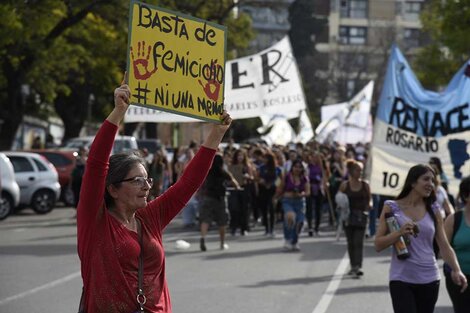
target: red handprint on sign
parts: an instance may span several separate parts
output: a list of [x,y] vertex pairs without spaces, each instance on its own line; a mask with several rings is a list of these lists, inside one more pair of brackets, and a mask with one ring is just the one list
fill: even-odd
[[145,41],[141,41],[143,42],[138,42],[137,53],[137,59],[135,59],[132,46],[130,49],[133,66],[134,77],[138,80],[145,80],[152,76],[158,69],[155,63],[154,68],[151,72],[149,69],[149,59],[151,50],[151,46],[148,46],[146,58],[145,55]]
[[218,65],[217,64],[217,60],[213,61],[211,61],[211,64],[210,68],[206,68],[206,77],[210,77],[205,85],[201,80],[198,80],[199,84],[202,86],[205,93],[207,97],[216,102],[218,99],[221,85],[216,79],[217,75],[215,74],[217,73],[216,68],[220,66]]

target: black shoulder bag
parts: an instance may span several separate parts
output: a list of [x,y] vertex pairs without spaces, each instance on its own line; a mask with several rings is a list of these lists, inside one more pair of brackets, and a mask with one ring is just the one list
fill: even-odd
[[[138,289],[136,299],[139,306],[139,310],[134,313],[144,313],[144,306],[146,302],[146,298],[143,289],[143,271],[144,267],[143,260],[143,237],[142,228],[140,222],[136,219],[138,227],[139,243],[141,250],[139,255],[138,276]],[[82,292],[79,307],[78,313],[85,313],[84,302],[84,287],[82,287]]]

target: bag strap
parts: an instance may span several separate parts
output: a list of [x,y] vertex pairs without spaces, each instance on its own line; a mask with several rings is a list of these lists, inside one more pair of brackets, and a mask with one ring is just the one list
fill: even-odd
[[80,299],[79,308],[78,313],[82,313],[86,312],[84,310],[84,287],[82,287],[82,291]]
[[144,268],[143,259],[144,248],[143,243],[143,232],[142,227],[140,221],[136,219],[138,231],[139,238],[140,252],[139,257],[138,278],[138,290],[136,299],[139,305],[139,312],[144,312],[144,305],[146,302],[146,298],[143,289],[143,272]]
[[462,218],[463,214],[463,211],[457,211],[456,213],[455,211],[454,217],[453,230],[452,237],[450,241],[451,245],[453,243],[455,236],[458,230],[461,223]]

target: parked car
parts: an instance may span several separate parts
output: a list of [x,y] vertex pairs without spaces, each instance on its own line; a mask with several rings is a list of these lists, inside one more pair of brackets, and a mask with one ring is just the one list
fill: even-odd
[[59,176],[59,181],[61,188],[61,192],[60,199],[68,206],[72,206],[75,204],[74,199],[74,194],[71,188],[71,175],[73,170],[74,170],[78,153],[74,150],[41,149],[28,151],[31,152],[37,153],[47,158],[47,160],[53,164],[57,171]]
[[237,143],[222,142],[219,144],[219,148],[222,152],[223,151],[228,148],[235,149],[237,150],[241,148],[243,144]]
[[147,149],[149,153],[153,154],[156,151],[161,149],[161,144],[159,139],[137,139],[138,150],[139,149],[141,150],[145,148]]
[[20,189],[16,180],[13,166],[8,157],[4,153],[0,153],[0,216],[0,220],[4,219],[19,205],[20,197]]
[[[128,151],[134,150],[138,150],[138,147],[137,143],[136,138],[132,136],[128,136],[118,135],[115,140],[112,152],[112,154]],[[93,141],[94,137],[92,136],[88,136],[84,137],[80,137],[72,138],[65,144],[63,148],[69,150],[73,150],[77,151],[81,146],[85,147],[89,149]]]
[[154,157],[154,153],[159,150],[161,149],[161,144],[159,139],[137,139],[136,142],[137,140],[138,149],[141,151],[147,150],[147,155],[143,155],[144,159],[145,158],[146,162],[151,163]]
[[50,212],[55,206],[56,202],[60,196],[61,188],[58,179],[58,174],[53,164],[44,157],[36,153],[11,151],[6,151],[5,154],[10,160],[13,166],[16,180],[20,188],[20,207],[29,206],[36,212],[40,214],[44,214]]

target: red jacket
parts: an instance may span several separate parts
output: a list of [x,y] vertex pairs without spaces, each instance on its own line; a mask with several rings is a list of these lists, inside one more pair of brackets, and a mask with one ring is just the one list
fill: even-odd
[[[105,313],[134,313],[138,307],[136,300],[138,281],[138,260],[140,252],[139,238],[135,232],[131,231],[108,213],[104,203],[105,180],[108,170],[110,153],[117,130],[117,126],[105,120],[98,132],[89,152],[77,213],[78,243],[78,252],[81,262],[81,272],[85,291],[84,296],[85,309],[87,313],[101,312]],[[216,151],[202,146],[186,169],[182,177],[162,195],[148,203],[146,207],[138,210],[136,216],[141,223],[143,231],[144,259],[144,290],[147,300],[145,307],[145,312],[172,312],[171,303],[165,276],[165,258],[162,241],[162,231],[185,205],[203,182],[211,165]]]

